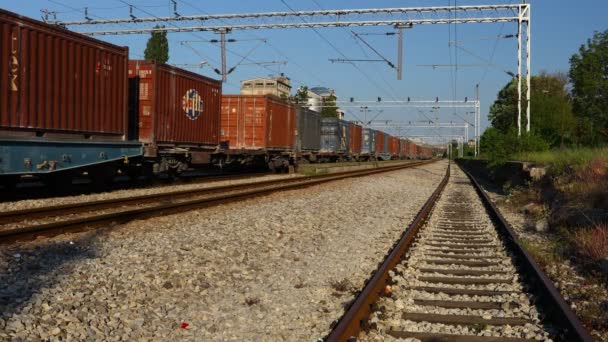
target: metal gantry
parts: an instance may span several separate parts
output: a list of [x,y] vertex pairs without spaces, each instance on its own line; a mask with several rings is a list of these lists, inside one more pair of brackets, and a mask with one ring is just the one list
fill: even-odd
[[460,129],[464,129],[464,136],[467,141],[469,140],[469,133],[468,131],[469,127],[469,123],[437,122],[432,122],[434,121],[424,123],[420,122],[408,122],[402,121],[382,120],[372,121],[369,126],[370,128],[377,129],[388,128],[396,130],[405,129],[436,129],[441,128]]
[[[92,19],[86,9],[83,13],[83,20],[71,21],[52,20],[51,22],[65,27],[102,26],[96,30],[83,30],[78,32],[88,35],[105,35],[142,34],[160,31],[169,33],[207,31],[223,34],[239,30],[284,29],[333,27],[391,26],[398,30],[415,25],[454,24],[514,22],[518,24],[518,45],[517,50],[518,70],[517,74],[518,86],[518,130],[521,135],[522,89],[522,37],[525,32],[526,102],[526,131],[530,132],[530,85],[531,63],[531,7],[530,3],[486,5],[442,6],[324,10],[221,14],[179,15],[174,1],[174,16],[159,16],[137,17],[133,14],[133,6],[130,6],[130,17],[114,19]],[[130,25],[137,23],[137,27],[122,29],[109,29],[108,25]],[[158,23],[171,23],[173,27],[156,28],[151,26]],[[179,26],[174,23],[180,23],[185,26]]]

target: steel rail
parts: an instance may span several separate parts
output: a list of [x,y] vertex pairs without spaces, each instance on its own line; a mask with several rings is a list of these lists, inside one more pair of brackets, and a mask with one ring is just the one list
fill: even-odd
[[[516,266],[524,276],[527,284],[532,286],[533,292],[540,300],[549,320],[558,324],[561,329],[559,338],[565,341],[592,341],[591,337],[580,321],[572,311],[553,284],[526,250],[522,247],[515,233],[485,192],[471,174],[462,168],[460,168],[468,177],[481,199],[499,234],[510,250],[514,251],[518,262]],[[435,204],[448,181],[450,173],[449,166],[445,177],[435,191],[427,201],[400,239],[392,248],[352,303],[328,335],[323,341],[330,342],[355,341],[371,312],[372,305],[380,298],[389,278],[389,271],[395,267],[402,259],[414,241],[420,229],[428,218]]]
[[[126,198],[95,201],[90,204],[84,203],[54,206],[49,208],[38,208],[30,211],[44,217],[44,212],[52,214],[46,217],[55,217],[57,213],[91,212],[99,209],[123,207],[127,204],[132,203],[140,204],[146,200],[152,202],[160,202],[160,204],[128,209],[116,212],[100,214],[41,224],[34,224],[10,229],[0,230],[0,243],[12,242],[17,240],[30,239],[40,235],[55,235],[84,228],[89,228],[105,224],[112,224],[116,222],[126,222],[133,219],[150,217],[215,205],[241,199],[270,194],[279,191],[290,190],[353,177],[358,177],[410,168],[434,162],[437,160],[430,160],[383,167],[372,169],[345,172],[326,175],[294,178],[233,185],[212,188],[180,191],[166,194],[145,195]],[[26,211],[16,211],[14,217],[22,218]],[[189,198],[181,201],[173,201],[172,197]],[[3,217],[4,219],[10,217],[10,212]]]
[[[163,193],[138,195],[136,196],[104,199],[87,202],[72,203],[9,211],[0,213],[0,224],[14,223],[19,220],[23,220],[35,218],[56,216],[79,213],[131,204],[139,204],[152,202],[156,202],[166,199],[177,198],[191,196],[198,196],[222,192],[241,190],[248,187],[253,187],[268,186],[293,181],[300,181],[314,178],[315,177],[328,177],[332,175],[323,175],[319,176],[307,176],[288,179],[276,179],[258,182],[230,184],[204,188],[187,189]],[[234,180],[242,179],[242,177],[238,176]],[[230,178],[224,180],[232,180]]]
[[507,245],[515,254],[518,261],[517,267],[524,271],[523,274],[528,278],[527,284],[531,285],[533,289],[533,293],[541,300],[546,316],[550,317],[551,321],[558,323],[564,334],[564,341],[592,341],[591,337],[576,315],[570,308],[553,283],[542,270],[538,264],[534,259],[523,247],[515,232],[477,181],[469,172],[459,165],[460,169],[467,175],[481,199],[487,211],[497,227],[500,234]]
[[371,306],[379,298],[385,287],[389,278],[389,271],[393,269],[400,261],[412,244],[419,230],[424,224],[436,202],[449,180],[450,172],[450,165],[448,165],[445,176],[433,193],[425,203],[412,222],[386,256],[378,268],[352,303],[329,334],[325,340],[327,342],[352,341],[356,340],[363,323],[371,313]]

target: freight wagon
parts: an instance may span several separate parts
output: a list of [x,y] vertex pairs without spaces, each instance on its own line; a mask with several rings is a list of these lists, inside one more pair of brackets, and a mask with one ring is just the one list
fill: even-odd
[[150,168],[154,175],[161,172],[178,173],[192,166],[216,163],[222,161],[212,156],[218,153],[220,120],[221,82],[176,67],[143,60],[130,60],[129,65],[130,99],[129,103],[132,123],[132,135],[137,137],[144,147],[145,169]]
[[374,160],[376,159],[375,155],[376,151],[376,140],[377,132],[370,128],[362,128],[362,145],[360,159],[364,161],[370,160]]
[[349,160],[350,132],[350,126],[348,121],[335,118],[321,118],[321,148],[318,159],[322,162],[331,161],[329,162],[344,161]]
[[359,161],[362,148],[362,126],[359,125],[353,122],[349,122],[349,131],[350,129],[349,135],[350,139],[349,140],[349,147],[350,159]]
[[[260,166],[283,170],[299,161],[320,162],[328,161],[389,159],[401,157],[398,138],[336,118],[321,118],[320,114],[270,95],[222,95],[221,82],[185,70],[148,61],[128,61],[128,49],[97,40],[0,9],[1,61],[0,67],[0,110],[0,173],[4,184],[12,184],[22,175],[37,175],[58,186],[71,181],[72,175],[88,174],[92,179],[106,181],[119,172],[130,175],[163,173],[178,174],[187,168],[201,166]],[[407,156],[411,158],[429,158],[431,150],[408,142]]]
[[85,170],[92,174],[103,175],[128,164],[130,158],[141,157],[141,145],[135,141],[129,141],[127,115],[127,85],[128,49],[94,39],[0,9],[0,34],[2,41],[0,52],[0,153],[0,172],[4,179],[16,179],[23,174],[37,174],[57,185],[69,178],[67,174],[78,170]]
[[265,164],[272,169],[285,169],[293,162],[296,116],[296,106],[273,95],[224,95],[222,99],[221,112],[221,124],[220,139],[228,144],[226,164],[246,165],[259,166]]
[[302,106],[298,106],[296,110],[296,127],[294,147],[296,154],[296,160],[299,161],[313,162],[317,160],[317,155],[321,147],[321,118],[320,113],[311,110]]
[[388,140],[389,144],[388,148],[391,159],[399,159],[399,139],[395,137],[389,135]]
[[408,141],[405,139],[399,139],[399,159],[409,159],[407,158],[408,152],[407,154],[408,146]]

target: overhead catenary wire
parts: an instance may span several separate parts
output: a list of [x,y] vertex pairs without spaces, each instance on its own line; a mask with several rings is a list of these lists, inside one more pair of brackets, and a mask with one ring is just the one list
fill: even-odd
[[[341,27],[341,29],[352,37],[355,42],[360,49],[361,49],[365,56],[369,59],[369,55],[367,53],[364,48],[360,43],[358,39],[355,37],[354,32],[348,30],[344,27]],[[383,73],[379,72],[376,74],[379,75],[381,79],[388,88],[386,88],[390,91],[387,93],[393,100],[397,97],[395,93],[393,88],[382,74]],[[311,0],[319,9],[324,10],[326,10],[315,0]]]
[[[390,93],[385,90],[356,64],[352,63],[351,65],[355,68],[372,84],[380,89],[390,97],[396,99]],[[315,28],[311,28],[314,32],[334,50],[339,54],[345,59],[348,59],[348,57],[322,34]],[[292,7],[287,4],[285,0],[280,0],[291,12],[296,12]],[[305,19],[300,17],[300,20],[306,23],[307,22]]]
[[[46,0],[51,3],[67,8],[74,12],[78,12],[82,13],[83,9],[81,9],[67,5],[56,0]],[[133,53],[133,55],[134,55],[141,58],[145,58],[143,55],[129,51],[129,53]],[[101,17],[97,15],[90,15],[99,19],[105,20],[106,18]],[[121,40],[123,44],[127,43],[123,40]],[[129,26],[119,25],[124,27],[128,27]],[[70,12],[65,12],[68,13]]]
[[[292,64],[301,69],[304,73],[308,75],[312,75],[312,78],[319,80],[317,76],[313,74],[307,69],[303,67],[292,59],[287,56],[268,41],[266,41],[266,45],[272,49],[284,58],[290,60],[290,64]],[[204,11],[200,8],[194,5],[187,1],[183,0],[179,0],[180,2],[185,4],[201,13],[206,14],[210,14]],[[268,67],[250,59],[244,59],[247,61],[257,65],[257,66],[267,70],[274,73],[274,70]],[[305,83],[295,78],[290,77],[291,81],[297,84],[298,83],[304,85]],[[255,34],[248,35],[257,39],[262,39]],[[227,51],[238,56],[239,55],[235,53],[230,49],[226,48],[226,52]],[[220,21],[226,23],[226,20],[222,20]],[[242,55],[239,57],[243,57]]]

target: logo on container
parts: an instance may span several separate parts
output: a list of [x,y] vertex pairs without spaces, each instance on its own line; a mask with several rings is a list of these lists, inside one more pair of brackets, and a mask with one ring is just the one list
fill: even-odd
[[17,47],[17,38],[16,33],[13,33],[11,44],[10,70],[11,91],[18,91],[18,80],[19,62],[17,57],[18,53]]
[[187,117],[192,120],[196,120],[203,112],[203,100],[195,89],[190,89],[185,94],[182,99],[182,107]]

